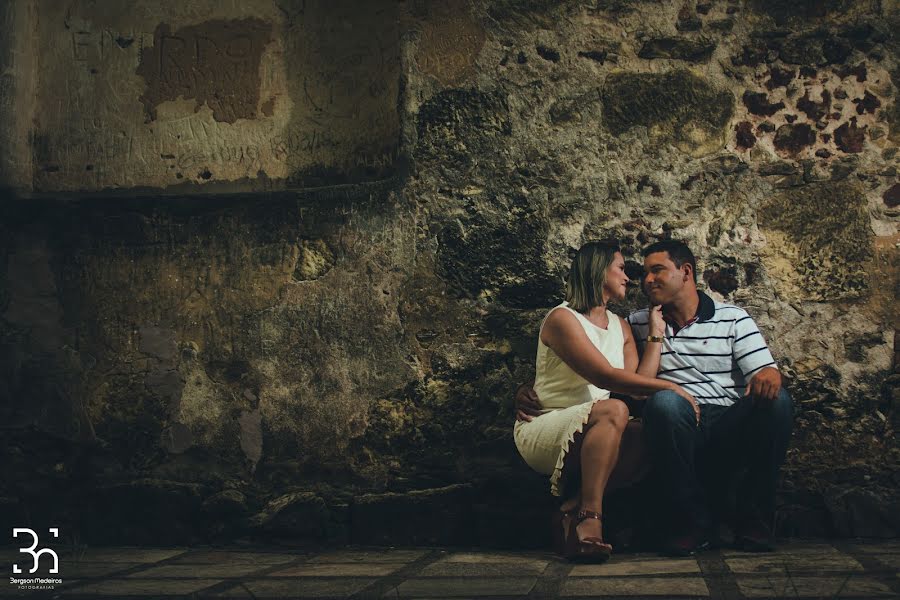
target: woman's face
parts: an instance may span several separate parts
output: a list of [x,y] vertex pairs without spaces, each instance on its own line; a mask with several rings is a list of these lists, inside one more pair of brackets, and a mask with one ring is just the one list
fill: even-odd
[[606,271],[606,279],[603,288],[604,295],[611,300],[621,300],[625,298],[627,283],[630,281],[625,272],[625,262],[621,253],[616,252],[612,262]]

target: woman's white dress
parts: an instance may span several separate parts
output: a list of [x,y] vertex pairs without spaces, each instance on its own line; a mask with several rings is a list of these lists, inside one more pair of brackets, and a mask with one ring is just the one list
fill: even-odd
[[[528,422],[517,421],[514,428],[514,437],[517,448],[528,465],[540,473],[550,476],[551,493],[557,496],[561,494],[558,486],[566,452],[576,433],[581,432],[595,402],[608,399],[610,392],[593,385],[576,373],[542,342],[539,334],[536,362],[536,376],[534,388],[544,409],[543,414]],[[564,302],[548,312],[541,326],[541,331],[547,318],[554,310],[567,310],[574,314],[593,344],[615,368],[624,368],[624,337],[620,318],[607,310],[609,320],[608,329],[599,328]]]

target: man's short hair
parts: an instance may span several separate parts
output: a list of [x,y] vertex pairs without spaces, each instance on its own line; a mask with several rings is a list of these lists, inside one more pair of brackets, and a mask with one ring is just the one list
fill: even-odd
[[642,256],[645,258],[651,254],[659,252],[666,252],[675,265],[680,268],[683,264],[687,263],[691,265],[694,282],[697,283],[697,277],[696,260],[690,248],[683,242],[679,240],[662,240],[649,245],[643,249]]

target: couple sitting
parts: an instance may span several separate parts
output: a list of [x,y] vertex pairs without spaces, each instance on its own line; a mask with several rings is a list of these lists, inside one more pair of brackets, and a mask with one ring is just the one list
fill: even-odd
[[[564,498],[555,527],[563,554],[573,560],[603,561],[613,551],[603,540],[602,519],[604,491],[632,483],[639,476],[646,452],[659,501],[654,517],[661,517],[665,529],[663,549],[667,555],[688,555],[707,548],[715,537],[714,511],[726,505],[730,484],[737,483],[737,504],[733,519],[736,546],[748,551],[771,551],[776,482],[792,429],[793,406],[768,347],[753,319],[742,308],[718,302],[696,289],[696,260],[686,244],[671,239],[644,248],[644,290],[652,306],[622,319],[607,309],[607,302],[624,299],[628,281],[623,256],[615,246],[598,242],[586,243],[574,257],[566,285],[566,301],[549,312],[540,328],[534,388],[519,388],[514,436],[519,452],[531,468],[550,477],[551,493]],[[629,406],[610,393],[647,398],[643,401],[625,398],[632,407],[641,407],[642,423],[629,422]]]

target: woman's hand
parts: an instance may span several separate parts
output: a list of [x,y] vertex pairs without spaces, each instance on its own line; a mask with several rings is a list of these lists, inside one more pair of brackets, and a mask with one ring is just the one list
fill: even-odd
[[690,403],[692,407],[695,414],[696,424],[699,425],[700,419],[700,410],[699,405],[695,398],[681,387],[676,384],[673,384],[672,390],[677,394],[682,397]]
[[649,329],[648,331],[649,335],[661,337],[665,335],[665,327],[666,325],[662,315],[662,305],[650,306],[648,313],[649,317]]

